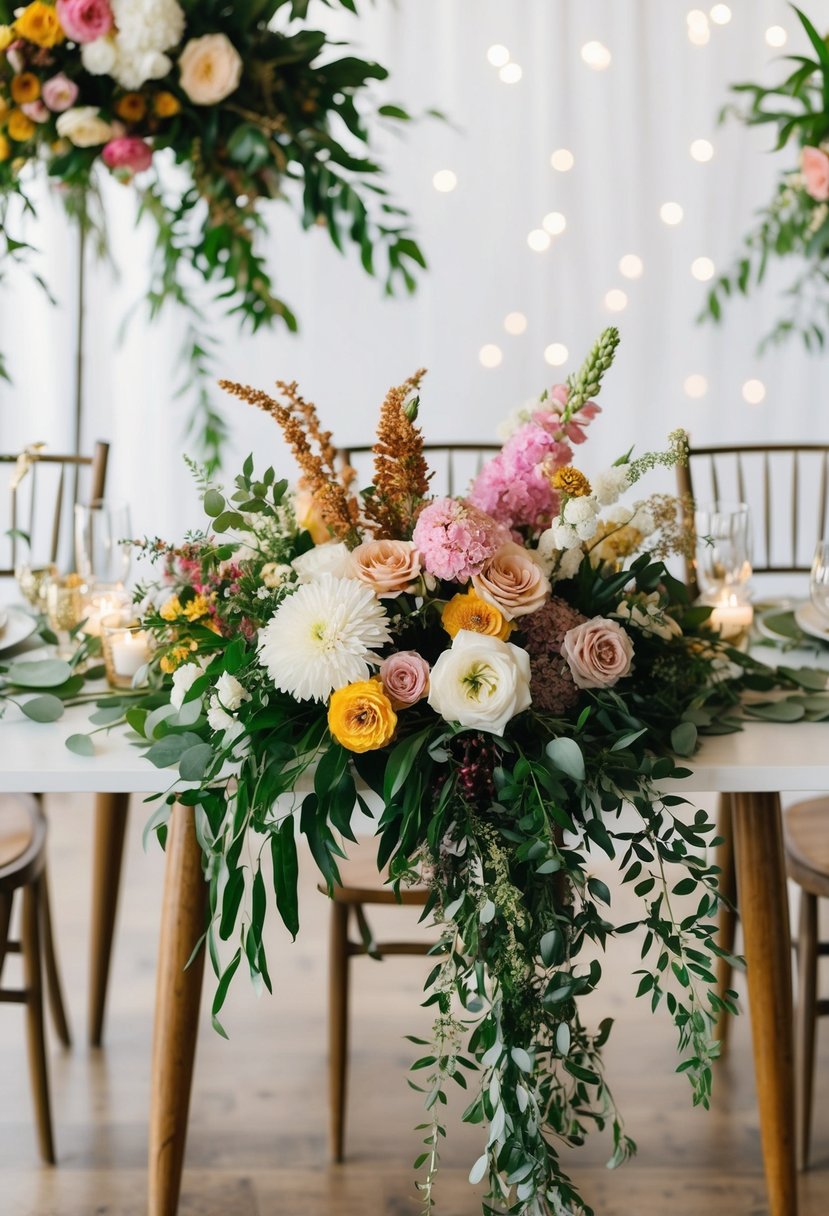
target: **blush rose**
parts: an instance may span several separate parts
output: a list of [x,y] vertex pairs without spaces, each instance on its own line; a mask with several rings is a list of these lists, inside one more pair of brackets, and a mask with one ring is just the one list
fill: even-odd
[[551,593],[551,584],[538,563],[524,547],[512,541],[501,547],[485,564],[480,573],[472,577],[472,584],[479,597],[498,608],[507,621],[533,613],[543,606]]
[[807,193],[814,199],[821,202],[829,201],[829,156],[822,149],[806,145],[801,151],[801,171],[805,179]]
[[631,639],[624,629],[614,621],[601,617],[594,617],[571,629],[565,634],[562,644],[562,652],[567,662],[576,685],[583,689],[611,687],[631,671],[634,649]]
[[351,553],[351,568],[349,572],[352,577],[370,586],[380,598],[393,597],[408,589],[420,575],[421,563],[419,552],[412,541],[390,540],[377,540],[361,543]]
[[429,693],[430,667],[426,660],[415,651],[402,651],[393,654],[382,662],[379,669],[379,675],[386,693],[395,709],[408,707],[423,699]]

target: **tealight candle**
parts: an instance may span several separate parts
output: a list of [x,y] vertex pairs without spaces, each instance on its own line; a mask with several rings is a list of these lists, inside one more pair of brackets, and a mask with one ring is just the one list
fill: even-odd
[[712,612],[708,622],[710,626],[723,640],[739,645],[747,636],[753,624],[754,614],[753,605],[730,593],[712,604]]
[[151,636],[141,628],[140,624],[131,619],[129,614],[122,611],[102,618],[100,624],[103,655],[107,678],[111,688],[131,688],[134,677],[148,661],[151,655]]
[[86,618],[83,628],[87,635],[97,637],[101,635],[101,625],[103,620],[122,609],[127,605],[129,597],[123,587],[119,584],[105,590],[101,588],[94,588],[90,594],[84,609]]
[[124,677],[133,677],[148,658],[148,641],[146,633],[125,631],[119,636],[114,636],[111,643],[113,666],[116,675]]

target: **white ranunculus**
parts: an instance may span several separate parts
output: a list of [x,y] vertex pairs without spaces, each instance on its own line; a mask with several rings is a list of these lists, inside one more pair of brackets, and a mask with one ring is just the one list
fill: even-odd
[[592,477],[591,482],[593,493],[598,503],[603,506],[608,506],[616,503],[620,495],[629,487],[629,476],[627,466],[622,465],[612,467]]
[[59,136],[68,140],[77,147],[92,147],[104,144],[113,136],[112,127],[101,118],[98,108],[93,106],[83,106],[70,109],[59,115],[56,122],[57,131]]
[[235,92],[239,86],[243,69],[243,62],[236,48],[224,33],[214,33],[191,39],[186,45],[179,59],[180,84],[183,91],[194,104],[203,106],[216,104]]
[[455,637],[452,647],[440,655],[431,672],[428,702],[433,709],[447,721],[501,735],[512,718],[531,705],[529,655],[523,649],[495,638],[461,629]]
[[250,700],[250,695],[241,683],[231,674],[227,672],[223,672],[217,681],[215,688],[215,694],[221,706],[230,713],[235,712],[245,701]]
[[117,60],[117,50],[114,38],[110,35],[81,45],[81,58],[84,69],[93,76],[110,74],[114,68]]
[[197,662],[189,662],[177,668],[172,677],[172,689],[170,697],[170,703],[177,711],[181,710],[187,693],[195,682],[203,673],[203,666]]
[[327,574],[340,578],[351,577],[352,567],[350,551],[344,542],[329,542],[317,546],[293,560],[292,565],[301,584],[315,581]]

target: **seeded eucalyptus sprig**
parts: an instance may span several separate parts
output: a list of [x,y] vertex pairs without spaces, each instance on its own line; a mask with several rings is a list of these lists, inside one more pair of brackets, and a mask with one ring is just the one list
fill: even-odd
[[563,421],[569,421],[589,400],[597,395],[600,389],[602,378],[612,365],[620,338],[619,330],[615,327],[608,327],[599,337],[578,372],[568,378],[569,397],[563,416]]

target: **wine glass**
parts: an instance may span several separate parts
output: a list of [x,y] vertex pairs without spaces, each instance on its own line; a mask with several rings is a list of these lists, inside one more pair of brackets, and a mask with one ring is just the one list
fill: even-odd
[[76,504],[75,509],[75,545],[76,567],[83,580],[91,585],[106,585],[114,587],[125,584],[131,561],[130,538],[131,531],[128,505],[102,500],[96,500],[89,504]]
[[751,539],[749,510],[745,503],[714,503],[695,510],[696,550],[696,569],[700,588],[706,596],[719,595],[725,592],[740,592],[751,577]]
[[810,582],[810,593],[811,601],[822,620],[829,626],[829,540],[820,540],[816,547],[811,569]]

